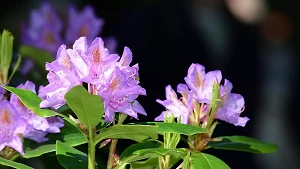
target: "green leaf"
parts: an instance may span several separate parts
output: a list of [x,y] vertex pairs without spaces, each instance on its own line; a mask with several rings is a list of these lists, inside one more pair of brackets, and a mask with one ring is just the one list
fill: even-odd
[[103,103],[98,95],[93,95],[88,92],[83,86],[79,85],[75,86],[67,92],[64,96],[69,106],[77,116],[79,121],[88,129],[91,129],[97,126],[101,121],[102,117],[104,113],[104,107]]
[[0,164],[11,167],[18,169],[35,169],[33,168],[28,166],[20,163],[18,163],[14,161],[8,160],[0,157]]
[[133,152],[137,151],[138,150],[149,148],[157,148],[162,146],[163,144],[157,141],[146,141],[144,142],[133,144],[128,147],[124,150],[120,156],[120,158],[121,160],[133,154]]
[[22,59],[21,55],[18,55],[18,59],[15,64],[13,69],[7,81],[8,85],[9,83],[17,70],[19,67]]
[[190,159],[191,153],[189,150],[183,160],[182,167],[182,169],[190,169]]
[[151,158],[149,159],[144,161],[140,161],[134,162],[131,164],[131,169],[159,169],[158,158]]
[[72,147],[67,144],[60,141],[57,141],[56,144],[56,155],[59,162],[64,168],[69,169],[87,169],[88,167],[88,158],[86,154]]
[[57,113],[51,110],[47,109],[41,109],[39,106],[40,102],[41,104],[42,99],[34,93],[32,91],[21,89],[8,86],[0,86],[11,92],[15,94],[25,106],[36,114],[41,117],[49,117],[57,115]]
[[61,133],[49,134],[45,137],[49,138],[49,141],[40,144],[26,139],[24,145],[25,148],[26,146],[24,158],[28,158],[37,157],[46,153],[54,152],[56,149],[56,141],[58,140],[70,146],[77,146],[88,142],[86,138],[78,128],[66,121],[65,122],[65,126],[61,128]]
[[[147,148],[145,149],[138,150],[134,152],[133,151],[133,155],[137,155],[143,157],[143,156],[146,157],[148,156],[150,159],[159,157],[160,156],[164,156],[169,155],[171,156],[170,161],[170,167],[171,167],[176,164],[179,160],[184,158],[188,152],[187,149],[183,148],[170,149],[162,148]],[[131,162],[133,162],[132,159]]]
[[242,151],[246,152],[257,153],[271,153],[275,152],[278,148],[278,146],[276,144],[264,142],[261,141],[256,139],[244,136],[221,136],[223,137],[218,137],[213,139],[218,140],[220,139],[221,141],[212,141],[208,144],[207,148],[221,149],[228,150]]
[[228,165],[218,158],[209,154],[197,152],[193,152],[191,153],[190,162],[190,168],[193,169],[230,169],[230,167]]
[[57,112],[60,113],[67,115],[68,114],[73,114],[73,112],[70,108],[68,104],[66,104],[57,109]]
[[147,149],[143,149],[135,151],[133,154],[139,155],[141,156],[147,154],[156,154],[161,156],[177,154],[184,154],[184,156],[187,151],[186,149],[182,148],[171,149],[161,148],[145,148]]
[[34,47],[30,46],[22,45],[21,44],[18,50],[18,53],[24,57],[31,59],[32,59],[41,70],[45,70],[46,73],[45,67],[45,63],[47,62],[51,62],[54,61],[55,57],[56,56],[52,56],[52,54],[45,50],[38,49]]
[[95,142],[96,144],[105,139],[111,138],[126,139],[135,140],[133,141],[141,142],[146,139],[148,138],[157,139],[158,137],[157,133],[158,129],[158,127],[157,126],[145,125],[117,125],[110,127],[101,129],[99,134],[96,137]]
[[8,83],[8,71],[11,65],[12,58],[13,52],[13,42],[14,38],[11,33],[7,30],[3,30],[3,32],[4,33],[0,34],[0,74],[1,72],[0,80],[0,84],[4,84],[7,85]]
[[173,123],[155,122],[146,122],[146,124],[154,125],[158,126],[158,130],[159,134],[168,133],[177,133],[190,136],[198,133],[208,133],[209,131],[203,128],[196,126],[186,125],[188,124]]

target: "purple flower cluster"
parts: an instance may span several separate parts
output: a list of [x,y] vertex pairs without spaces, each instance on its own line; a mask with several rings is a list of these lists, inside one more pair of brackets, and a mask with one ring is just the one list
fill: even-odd
[[[60,133],[60,128],[64,126],[64,122],[61,118],[57,117],[53,117],[45,118],[38,116],[30,110],[24,106],[20,99],[16,95],[12,94],[9,101],[4,99],[0,104],[0,151],[6,146],[13,148],[21,154],[24,155],[23,147],[22,142],[22,138],[30,139],[39,143],[44,142],[48,140],[45,136],[49,133]],[[17,88],[19,88],[31,91],[35,93],[35,84],[29,81],[24,84],[20,84]]]
[[[89,43],[95,38],[102,32],[102,28],[104,24],[104,20],[99,18],[95,14],[94,9],[90,6],[86,6],[80,11],[76,10],[74,6],[70,5],[68,8],[68,16],[66,24],[62,20],[62,19],[49,3],[47,2],[41,4],[40,8],[32,11],[30,15],[30,19],[28,23],[22,25],[22,34],[21,43],[38,48],[50,52],[54,57],[57,50],[61,44],[66,44],[67,46],[71,46],[73,42],[81,36],[86,36]],[[108,37],[107,47],[111,51],[115,51],[117,44],[116,40],[112,37]],[[33,62],[28,60],[27,59],[25,66],[22,71],[26,74],[33,66]]]
[[137,64],[130,66],[132,59],[132,51],[127,47],[125,47],[121,58],[116,54],[111,54],[108,49],[104,47],[104,42],[99,36],[89,45],[88,41],[86,37],[80,37],[74,44],[72,49],[67,49],[65,45],[61,45],[58,50],[56,60],[50,63],[46,63],[46,68],[49,72],[47,76],[49,83],[48,85],[40,89],[40,96],[45,99],[40,104],[40,108],[52,107],[56,109],[65,104],[66,102],[64,98],[65,93],[69,91],[74,86],[86,83],[90,92],[95,95],[99,95],[103,100],[105,111],[105,121],[112,121],[114,118],[114,112],[121,112],[137,119],[137,112],[146,115],[146,112],[136,99],[139,95],[146,95],[146,90],[139,85],[138,74],[139,68]]
[[[218,110],[214,118],[219,119],[238,126],[245,126],[249,118],[245,117],[240,117],[240,115],[244,109],[244,98],[240,94],[232,93],[231,92],[233,85],[226,78],[224,85],[220,85],[222,78],[221,71],[217,70],[213,71],[205,72],[205,69],[201,64],[193,64],[189,67],[187,77],[184,78],[186,84],[179,84],[177,87],[177,92],[183,96],[178,100],[177,94],[169,84],[166,88],[166,97],[167,99],[163,101],[158,99],[157,102],[164,106],[167,110],[168,113],[173,114],[175,118],[180,118],[180,122],[186,124],[192,123],[191,120],[192,120],[191,116],[196,112],[196,113],[200,114],[196,120],[200,121],[204,121],[209,115],[208,109],[212,101],[213,91],[213,84],[217,82],[220,86],[220,94],[223,104]],[[164,110],[155,120],[159,121],[163,121],[166,113]]]

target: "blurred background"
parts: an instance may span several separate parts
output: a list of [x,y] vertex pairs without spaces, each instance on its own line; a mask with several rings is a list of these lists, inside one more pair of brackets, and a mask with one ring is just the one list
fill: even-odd
[[[99,0],[95,1],[65,0],[48,0],[61,16],[66,15],[67,5],[72,4],[80,8],[90,4],[94,8],[96,15],[105,21],[101,36],[114,36],[117,42],[116,52],[121,54],[125,45],[133,51],[133,60],[132,64],[139,63],[141,86],[147,90],[147,97],[139,97],[138,99],[148,113],[147,117],[139,115],[140,121],[151,121],[163,111],[164,107],[156,103],[155,99],[165,99],[165,87],[169,84],[174,88],[180,83],[184,83],[183,79],[186,75],[188,67],[193,63],[199,63],[205,66],[207,71],[218,69],[222,71],[223,77],[230,80],[233,84],[233,92],[242,94],[246,102],[246,108],[242,115],[251,118],[245,127],[238,127],[222,122],[215,131],[215,136],[228,135],[244,135],[279,144],[279,150],[273,154],[251,154],[239,152],[216,150],[218,151],[208,151],[223,160],[233,169],[298,169],[300,165],[300,141],[297,121],[300,115],[298,110],[299,82],[299,77],[300,31],[299,27],[300,21],[299,13],[300,1],[260,0]],[[37,9],[44,1],[40,0],[22,1],[11,0],[0,6],[0,28],[10,30],[15,38],[14,46],[21,45],[21,24],[29,19],[30,13],[33,9]],[[41,169],[56,167],[56,156],[42,157],[24,161],[35,168]],[[28,77],[18,73],[11,83],[16,84],[25,82]],[[106,157],[106,149],[97,151],[98,158]],[[119,152],[132,142],[127,142],[118,145]]]

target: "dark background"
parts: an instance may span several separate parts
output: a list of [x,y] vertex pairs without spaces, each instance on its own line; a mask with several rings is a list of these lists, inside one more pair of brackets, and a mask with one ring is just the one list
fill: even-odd
[[[223,160],[234,169],[295,169],[300,166],[299,151],[299,135],[297,121],[299,117],[298,107],[299,83],[298,72],[299,44],[299,11],[300,1],[289,1],[271,0],[267,1],[251,0],[244,5],[238,1],[204,0],[113,0],[85,1],[74,0],[51,2],[61,15],[66,15],[67,4],[71,3],[81,8],[88,4],[93,6],[98,17],[105,19],[105,25],[101,36],[114,35],[118,42],[118,53],[122,53],[124,46],[128,46],[133,52],[133,64],[139,63],[141,84],[147,91],[147,96],[142,96],[138,98],[149,116],[139,116],[141,121],[151,121],[165,109],[154,100],[158,99],[165,99],[165,87],[169,84],[174,88],[180,83],[184,83],[183,79],[186,75],[188,67],[193,63],[199,63],[205,66],[207,71],[218,69],[222,71],[223,77],[230,80],[234,84],[233,92],[242,94],[246,102],[246,108],[242,115],[251,118],[245,127],[238,127],[222,122],[215,131],[215,136],[228,135],[245,135],[278,144],[280,148],[276,153],[265,155],[217,150],[219,151],[208,151]],[[21,36],[20,27],[21,23],[27,20],[32,9],[38,8],[42,1],[38,0],[30,1],[19,1],[11,0],[0,6],[0,29],[10,29],[15,38],[15,46],[19,45]],[[42,156],[25,162],[36,168],[54,168],[57,162],[55,157]],[[98,158],[102,159],[107,157],[106,150],[98,150]],[[118,145],[120,151],[132,142],[126,142]],[[26,77],[19,77],[18,82],[26,79]]]

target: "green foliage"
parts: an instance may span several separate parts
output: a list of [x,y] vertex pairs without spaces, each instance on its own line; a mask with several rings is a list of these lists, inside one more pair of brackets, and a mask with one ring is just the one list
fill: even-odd
[[87,141],[85,137],[78,128],[66,121],[65,120],[64,127],[61,128],[61,133],[49,134],[48,133],[47,138],[49,138],[49,141],[40,144],[33,141],[27,140],[25,140],[24,147],[26,148],[25,150],[25,154],[24,158],[31,158],[40,156],[47,153],[54,152],[56,149],[56,142],[57,140],[62,142],[70,146],[76,146],[87,143]]
[[101,129],[99,134],[96,137],[95,145],[96,144],[103,140],[111,138],[124,139],[128,139],[133,140],[138,142],[142,142],[144,140],[149,138],[156,139],[158,138],[157,132],[158,134],[158,128],[157,126],[143,125],[117,125],[110,127]]
[[189,155],[189,158],[185,158],[185,162],[189,164],[187,164],[183,165],[182,169],[230,169],[230,167],[228,165],[218,158],[212,155],[204,153],[198,152],[193,152]]
[[59,162],[64,168],[69,169],[87,169],[88,167],[88,159],[87,154],[84,153],[72,147],[67,144],[60,141],[56,141],[56,155]]
[[90,94],[83,86],[77,85],[79,86],[75,86],[65,94],[65,98],[69,106],[77,116],[79,121],[89,130],[92,129],[98,125],[101,121],[104,111],[104,106],[102,101],[100,97],[99,96]]
[[8,72],[11,65],[12,58],[13,52],[13,42],[14,38],[10,32],[6,30],[3,30],[2,34],[0,36],[0,84],[8,85]]
[[18,169],[33,169],[33,168],[23,164],[19,163],[9,160],[5,159],[0,157],[0,164],[5,165],[3,166],[7,166]]
[[259,140],[252,138],[244,136],[223,136],[221,137],[215,138],[215,140],[221,140],[219,141],[212,141],[208,144],[207,148],[221,149],[228,150],[242,151],[254,153],[271,153],[275,152],[278,148],[277,144],[263,142]]
[[[193,126],[185,124],[176,123],[172,123],[156,122],[146,122],[142,124],[145,124],[158,126],[158,132],[159,134],[170,133],[176,133],[190,136],[198,133],[208,133],[209,131],[205,129],[198,126]],[[138,124],[140,123],[135,123]]]
[[18,49],[19,54],[24,57],[27,58],[32,59],[34,62],[39,68],[39,69],[45,73],[48,72],[45,69],[45,64],[46,62],[50,62],[54,61],[55,57],[56,56],[52,56],[52,54],[47,51],[36,48],[32,46],[20,45]]
[[8,86],[0,86],[11,92],[15,94],[25,106],[36,114],[41,117],[49,117],[57,115],[57,113],[51,110],[47,109],[41,109],[39,106],[42,100],[41,98],[31,91],[23,89],[16,88]]

